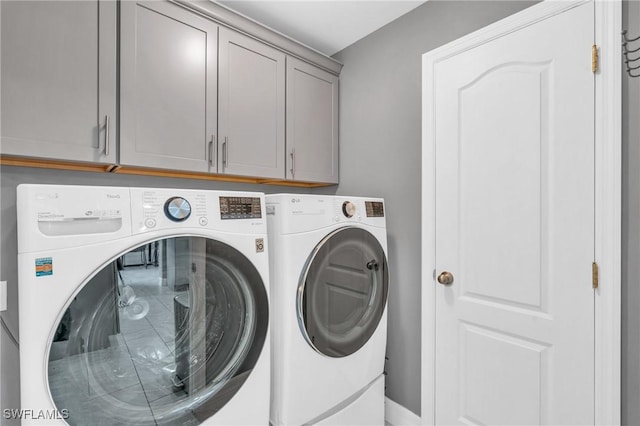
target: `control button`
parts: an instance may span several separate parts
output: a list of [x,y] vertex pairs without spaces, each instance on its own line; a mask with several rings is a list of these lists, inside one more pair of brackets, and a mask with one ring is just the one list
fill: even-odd
[[339,222],[340,219],[339,216],[336,216],[332,219],[336,222]]
[[181,197],[176,196],[171,198],[167,200],[164,206],[164,210],[167,217],[171,220],[176,222],[180,222],[186,220],[190,216],[191,212],[191,206],[187,200]]
[[353,217],[356,212],[356,206],[353,202],[347,201],[345,201],[342,206],[342,211],[345,216],[349,218]]
[[208,219],[205,217],[200,217],[199,220],[199,224],[202,226],[206,226],[208,223]]
[[154,228],[156,225],[156,220],[152,218],[149,218],[145,220],[145,226],[148,228]]

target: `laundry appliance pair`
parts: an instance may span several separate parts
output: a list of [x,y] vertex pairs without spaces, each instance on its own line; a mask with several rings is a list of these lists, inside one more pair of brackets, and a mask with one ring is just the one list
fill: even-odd
[[22,424],[51,424],[230,425],[303,424],[365,425],[384,424],[383,366],[386,337],[386,300],[388,280],[383,200],[299,195],[265,196],[259,193],[169,189],[40,185],[18,186],[18,240]]

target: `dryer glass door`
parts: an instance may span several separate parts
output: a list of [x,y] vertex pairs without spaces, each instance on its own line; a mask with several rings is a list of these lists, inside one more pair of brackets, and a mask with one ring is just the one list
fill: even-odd
[[369,232],[360,228],[349,227],[339,229],[328,235],[317,245],[307,261],[298,288],[297,310],[300,328],[308,343],[319,353],[332,357],[343,357],[354,353],[366,343],[376,330],[385,309],[388,289],[388,275],[387,262],[384,250],[376,238]]
[[199,424],[216,413],[235,395],[250,374],[260,355],[265,341],[269,314],[267,296],[263,281],[253,264],[237,250],[227,244],[201,237],[173,237],[151,242],[122,254],[83,283],[60,316],[58,324],[52,331],[48,361],[48,379],[50,394],[59,412],[66,416],[68,424],[142,424],[147,425]]

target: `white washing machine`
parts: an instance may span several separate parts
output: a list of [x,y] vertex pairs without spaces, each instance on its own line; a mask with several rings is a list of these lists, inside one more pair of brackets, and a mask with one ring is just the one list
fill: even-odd
[[270,364],[269,309],[269,274],[263,193],[141,188],[36,185],[20,185],[17,190],[18,226],[19,304],[22,424],[36,424],[243,425],[267,425],[269,417]]
[[266,195],[270,251],[272,310],[272,372],[271,421],[275,426],[311,424],[336,425],[384,425],[384,364],[387,328],[386,304],[388,289],[387,245],[383,199],[288,194]]

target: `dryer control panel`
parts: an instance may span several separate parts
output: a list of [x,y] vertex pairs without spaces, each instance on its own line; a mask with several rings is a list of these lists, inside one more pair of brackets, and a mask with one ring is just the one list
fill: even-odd
[[333,196],[333,213],[332,222],[339,223],[360,222],[376,226],[384,226],[385,215],[384,212],[384,201],[381,199],[376,199],[360,197],[349,197]]
[[310,231],[332,226],[358,223],[364,225],[384,228],[386,224],[383,198],[376,198],[352,196],[331,196],[304,194],[274,194],[267,196],[267,216],[274,227],[278,227],[278,233],[289,234]]
[[366,217],[384,217],[384,203],[381,201],[365,201]]

